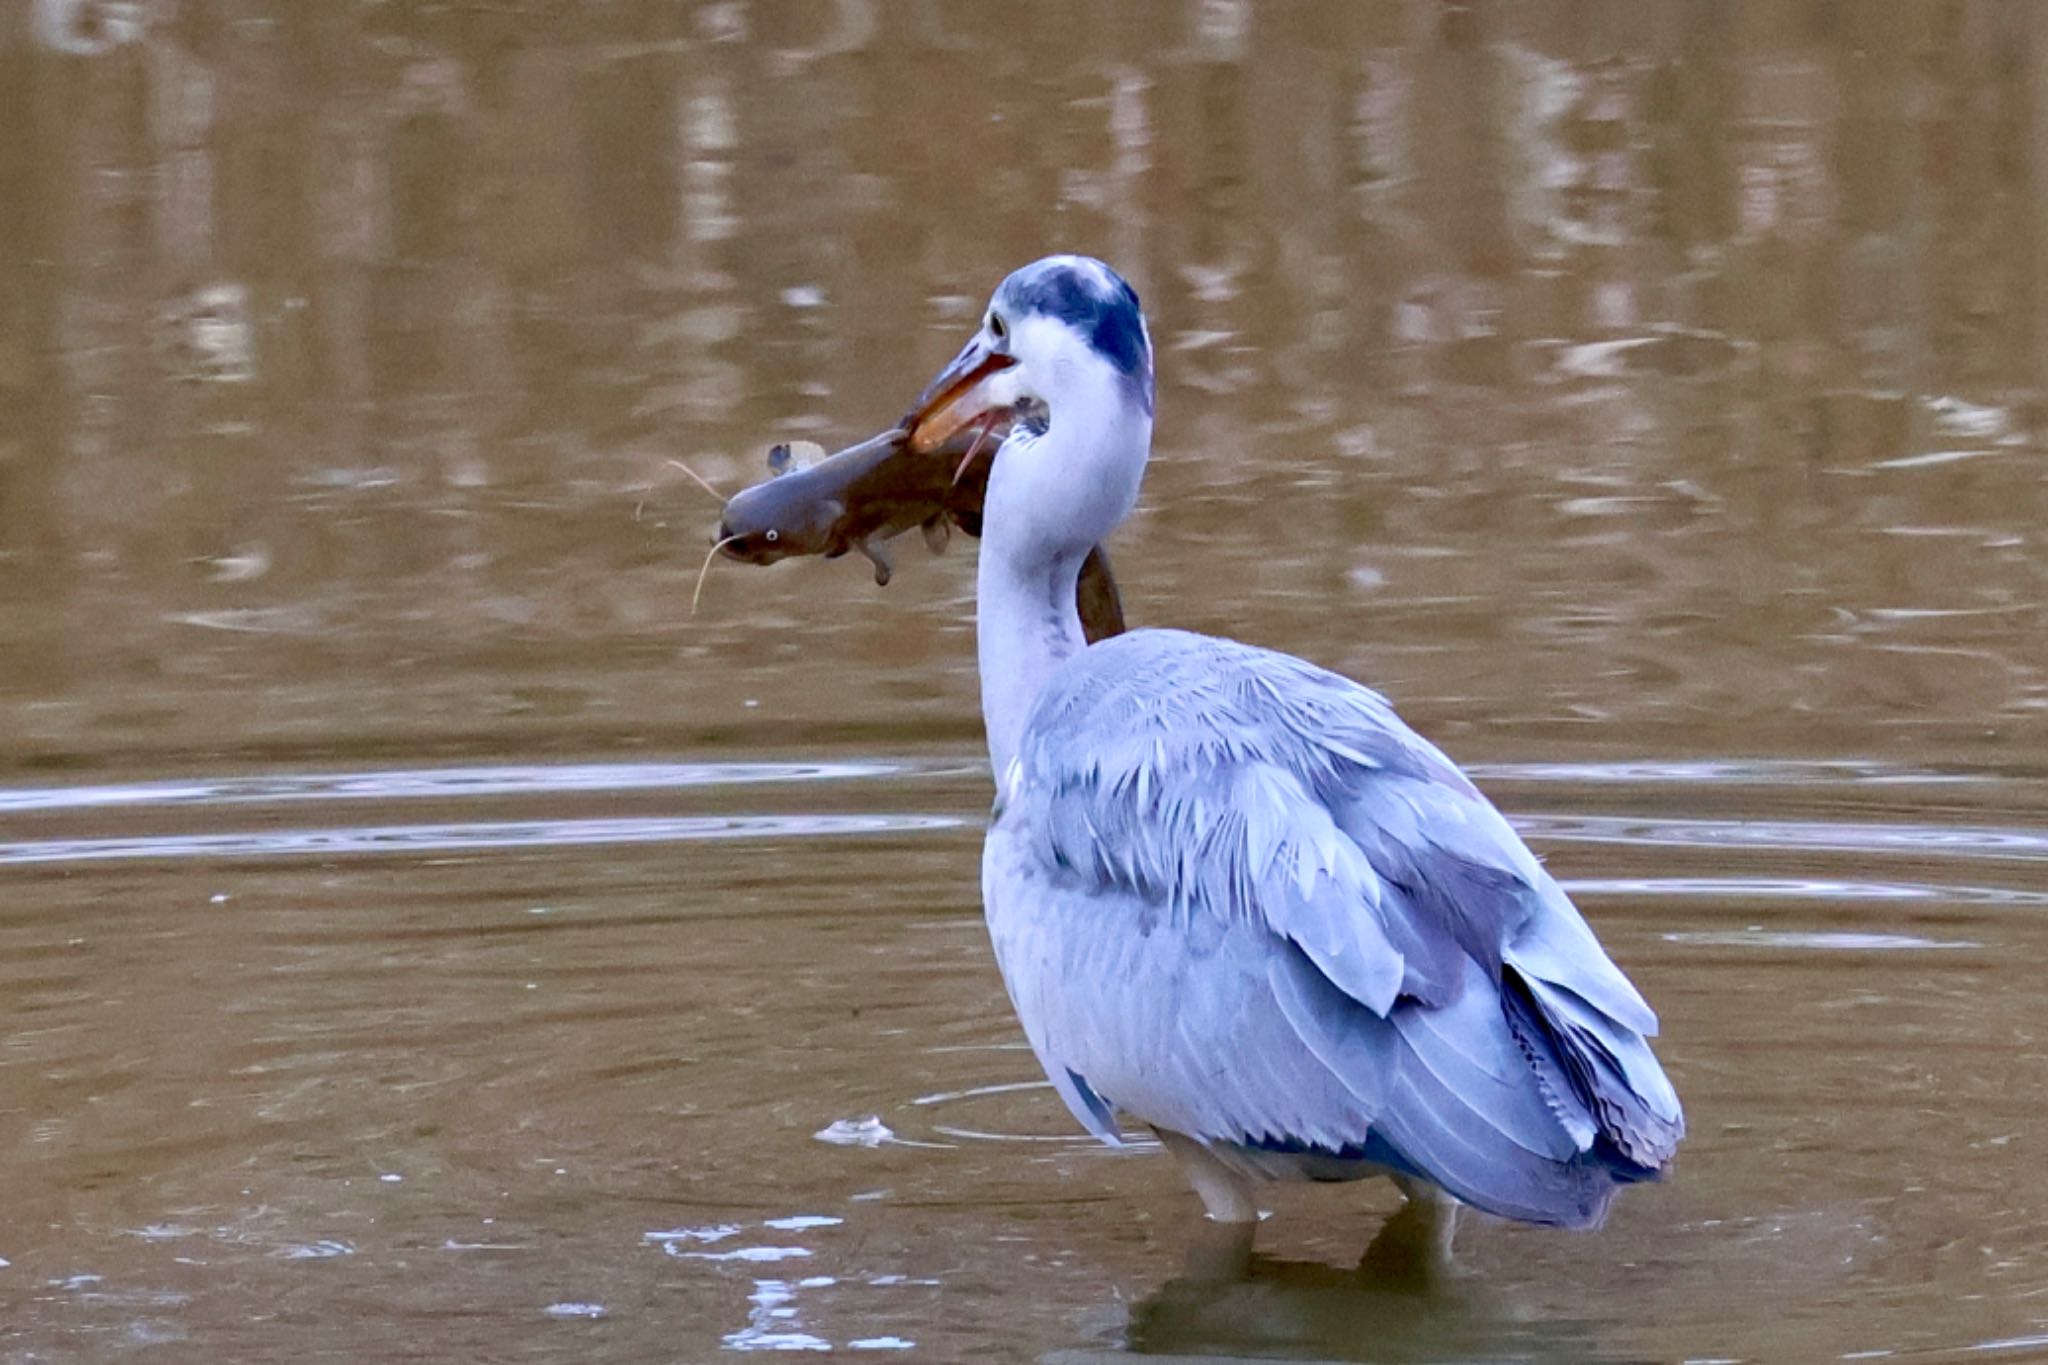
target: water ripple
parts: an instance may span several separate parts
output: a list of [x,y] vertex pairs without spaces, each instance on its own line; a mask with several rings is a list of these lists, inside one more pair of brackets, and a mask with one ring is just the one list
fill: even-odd
[[923,832],[956,828],[964,822],[957,817],[928,814],[803,814],[615,819],[565,819],[94,838],[59,838],[0,843],[0,865],[142,859],[238,858],[407,853],[439,851]]
[[[622,763],[536,764],[206,777],[73,786],[0,788],[0,814],[116,808],[365,800],[435,799],[673,790],[765,784],[878,779],[980,770],[979,755],[955,760],[872,759],[804,762]],[[1604,784],[1742,785],[1889,784],[1957,784],[1998,780],[1995,774],[1904,767],[1875,760],[1640,760],[1472,764],[1470,775],[1485,781]]]
[[820,762],[612,763],[354,771],[338,773],[290,773],[65,787],[0,789],[0,814],[119,807],[175,806],[377,799],[458,798],[664,790],[760,784],[885,778],[920,771],[923,765],[901,760]]
[[1830,901],[1872,901],[2014,906],[2048,906],[2048,892],[1984,886],[1838,880],[1826,878],[1718,877],[1584,878],[1562,880],[1560,884],[1573,896],[1700,897],[1739,899],[1808,899]]
[[2035,860],[2048,857],[2048,831],[1983,826],[1810,822],[1775,820],[1741,821],[1543,814],[1515,816],[1514,824],[1527,838],[1565,842],[1866,853],[1938,853],[1945,856]]
[[1854,759],[1832,760],[1735,759],[1725,760],[1666,760],[1644,759],[1600,762],[1547,762],[1470,764],[1467,770],[1475,780],[1602,784],[1761,785],[1801,787],[1839,783],[1890,785],[1921,785],[1979,783],[2001,780],[1998,774],[1903,766],[1879,760]]
[[1864,952],[1882,951],[1980,949],[1986,945],[1976,941],[1957,939],[1931,939],[1913,935],[1885,933],[1809,931],[1772,931],[1755,928],[1742,931],[1682,931],[1663,934],[1665,941],[1697,946]]

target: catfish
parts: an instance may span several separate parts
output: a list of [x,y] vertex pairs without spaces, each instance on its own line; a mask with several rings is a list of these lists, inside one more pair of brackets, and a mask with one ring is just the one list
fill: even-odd
[[[952,527],[979,537],[993,444],[984,433],[965,431],[926,454],[912,447],[907,427],[898,425],[808,464],[791,444],[777,444],[768,454],[770,477],[735,494],[725,505],[714,549],[739,562],[762,565],[809,554],[834,559],[856,550],[872,562],[876,584],[886,586],[895,571],[886,543],[914,528],[919,530],[934,555],[946,549]],[[1097,544],[1085,560],[1075,591],[1085,637],[1091,644],[1126,630],[1121,601],[1104,548]]]

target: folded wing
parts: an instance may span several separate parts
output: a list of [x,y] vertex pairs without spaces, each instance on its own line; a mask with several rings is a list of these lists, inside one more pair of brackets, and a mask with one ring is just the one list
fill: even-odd
[[1077,1119],[1108,1137],[1110,1105],[1258,1164],[1265,1153],[1402,1171],[1434,1180],[1467,1202],[1513,1218],[1578,1225],[1598,1220],[1616,1184],[1656,1175],[1684,1132],[1679,1102],[1646,1043],[1656,1017],[1599,946],[1577,911],[1485,798],[1372,691],[1288,656],[1180,632],[1142,630],[1090,648],[1057,674],[1033,712],[1016,765],[1005,775],[984,863],[984,893],[999,961],[1032,1045]]

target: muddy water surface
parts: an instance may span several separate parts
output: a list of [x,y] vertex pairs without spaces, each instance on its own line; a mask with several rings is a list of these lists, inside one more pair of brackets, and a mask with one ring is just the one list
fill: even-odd
[[[1216,1359],[1615,1360],[2031,1359],[2048,1353],[2048,578],[2044,411],[2048,17],[2023,6],[914,5],[102,6],[47,0],[0,21],[0,1359],[706,1359],[763,1348],[1079,1363],[1137,1351]],[[1371,681],[1469,767],[1549,861],[1656,1005],[1693,1131],[1671,1182],[1631,1192],[1596,1236],[1472,1224],[1454,1290],[1417,1301],[1349,1271],[1394,1197],[1378,1187],[1283,1194],[1250,1280],[1210,1284],[1188,1269],[1193,1202],[1157,1153],[1082,1143],[1022,1048],[978,921],[978,846],[989,799],[972,676],[971,541],[934,561],[911,540],[886,591],[857,563],[715,569],[694,619],[687,603],[716,507],[664,462],[677,454],[728,488],[757,477],[769,438],[854,439],[902,410],[1009,267],[1055,247],[1110,257],[1144,293],[1160,357],[1159,444],[1143,510],[1113,546],[1131,615],[1283,646]]]

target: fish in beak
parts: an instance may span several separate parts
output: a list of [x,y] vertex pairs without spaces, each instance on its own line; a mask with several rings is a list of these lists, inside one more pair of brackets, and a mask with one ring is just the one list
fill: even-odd
[[[991,349],[985,337],[977,334],[927,388],[906,420],[913,448],[921,454],[930,453],[969,425],[981,421],[985,432],[1011,416],[1017,400],[1013,376],[1007,374],[1016,364],[1014,357]],[[974,452],[961,465],[963,473]]]
[[[770,477],[736,495],[725,504],[714,549],[728,559],[762,565],[797,556],[838,557],[854,550],[874,561],[878,583],[889,577],[884,543],[905,531],[921,528],[935,553],[952,524],[971,536],[980,535],[989,462],[964,459],[983,438],[970,418],[928,452],[914,449],[905,423],[813,463],[786,468],[771,452]],[[1125,627],[1119,594],[1105,553],[1098,547],[1085,560],[1077,586],[1077,606],[1090,643],[1122,632]]]

